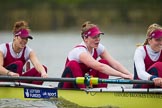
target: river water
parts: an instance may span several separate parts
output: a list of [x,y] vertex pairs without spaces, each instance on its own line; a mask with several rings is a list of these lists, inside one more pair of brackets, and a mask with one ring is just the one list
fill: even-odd
[[[57,77],[55,78],[61,77],[62,72],[64,68],[64,64],[68,53],[75,45],[79,44],[82,40],[79,32],[33,32],[35,33],[31,33],[34,38],[33,40],[29,40],[28,44],[36,53],[41,63],[47,66],[48,68],[48,75],[51,77]],[[110,54],[122,64],[130,71],[133,73],[133,57],[136,46],[137,43],[141,43],[144,41],[145,35],[143,34],[110,34],[106,33],[105,35],[101,36],[101,42],[107,49]],[[3,99],[5,100],[0,100],[0,104],[2,108],[8,108],[6,107],[15,108],[22,108],[20,107],[29,108],[29,107],[36,108],[42,108],[46,106],[46,107],[51,108],[57,108],[53,102],[47,101],[39,102],[41,101],[34,102],[30,104],[27,103],[29,102],[23,101],[23,102],[19,100],[9,100]],[[9,42],[12,41],[13,37],[12,33],[6,32],[0,32],[0,44],[5,42]],[[45,82],[44,85],[48,85],[57,86],[58,82]],[[39,106],[40,104],[44,106]],[[114,78],[116,77],[111,77]],[[119,85],[114,85],[117,86]],[[8,105],[10,106],[5,106]]]

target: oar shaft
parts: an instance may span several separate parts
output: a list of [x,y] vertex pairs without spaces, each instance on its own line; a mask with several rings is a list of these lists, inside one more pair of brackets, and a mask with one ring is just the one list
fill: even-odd
[[154,82],[153,81],[145,80],[134,80],[120,79],[99,79],[98,83],[107,83],[120,84],[154,84]]
[[49,78],[35,77],[26,77],[20,76],[22,77],[16,77],[4,76],[0,76],[0,81],[43,81],[56,82],[75,82],[76,78]]

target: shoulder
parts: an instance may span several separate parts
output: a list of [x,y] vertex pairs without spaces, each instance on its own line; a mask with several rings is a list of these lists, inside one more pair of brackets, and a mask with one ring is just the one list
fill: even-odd
[[80,61],[79,58],[80,54],[84,53],[82,52],[87,52],[87,51],[86,47],[81,47],[83,46],[79,47],[75,47],[69,52],[68,57],[69,60],[75,60],[79,62]]
[[100,43],[98,47],[100,49],[104,49],[106,47],[104,45]]
[[4,44],[0,44],[0,51],[2,51],[2,53],[5,49],[6,51],[6,43],[2,43]]
[[6,45],[6,43],[2,43],[1,45],[0,43],[0,47],[5,47]]
[[137,51],[143,52],[144,50],[144,46],[140,46],[136,48],[136,52]]
[[28,52],[32,51],[32,47],[31,49],[27,44],[26,46],[26,51],[30,51]]
[[25,51],[25,58],[28,58],[29,56],[33,51],[29,46],[26,46]]
[[146,55],[146,53],[144,49],[144,46],[138,46],[140,47],[136,48],[134,56],[136,58],[142,57],[143,59]]
[[0,50],[4,56],[5,57],[7,53],[6,43],[2,43],[4,44],[0,44]]
[[79,43],[81,44],[75,46],[72,50],[73,51],[80,51],[78,52],[82,51],[80,52],[84,51],[87,51],[87,48],[84,42]]
[[101,55],[104,51],[105,47],[103,46],[105,45],[99,44],[97,49],[98,55]]
[[69,54],[73,54],[76,55],[81,53],[82,52],[87,52],[87,51],[86,47],[76,47],[72,49],[69,53]]

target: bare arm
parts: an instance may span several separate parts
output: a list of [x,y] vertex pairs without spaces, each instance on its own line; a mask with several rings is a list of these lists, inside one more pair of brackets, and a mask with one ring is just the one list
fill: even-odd
[[111,67],[105,64],[99,62],[92,57],[89,53],[85,52],[84,52],[82,53],[81,53],[79,57],[81,62],[82,62],[86,65],[94,69],[99,71],[100,72],[104,73],[108,75],[119,76],[120,77],[132,79],[130,77],[130,75],[124,74],[121,72],[115,69],[114,69]]
[[110,62],[108,63],[115,69],[123,73],[128,75],[132,75],[125,67],[116,60],[105,50],[104,51],[101,55],[101,58],[105,59]]
[[38,58],[37,58],[35,53],[33,52],[35,51],[31,51],[29,55],[29,57],[32,63],[37,71],[40,72],[42,77],[48,77],[47,73],[46,73],[44,68],[40,62],[39,62]]
[[0,74],[2,75],[15,76],[19,76],[19,74],[12,72],[3,67],[4,59],[3,54],[0,50]]

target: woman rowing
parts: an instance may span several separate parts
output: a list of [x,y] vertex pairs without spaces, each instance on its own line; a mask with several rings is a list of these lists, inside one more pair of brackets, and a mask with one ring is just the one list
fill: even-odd
[[[21,76],[29,76],[42,77],[46,78],[48,76],[47,73],[47,69],[46,67],[41,65],[36,55],[32,49],[28,46],[27,47],[28,39],[33,39],[33,37],[29,34],[30,32],[30,30],[28,26],[27,22],[23,21],[19,21],[15,23],[13,29],[13,41],[8,43],[4,43],[0,45],[0,73],[1,75],[14,76],[18,77]],[[34,68],[27,70],[29,71],[23,72],[24,69],[23,68],[26,63],[29,59],[30,60],[34,67]],[[24,81],[27,83],[38,84],[40,85],[44,82],[40,81],[31,81],[33,82]]]
[[[98,27],[96,25],[89,22],[85,22],[82,26],[81,31],[81,36],[83,40],[80,44],[76,46],[69,52],[65,66],[64,73],[63,71],[62,77],[84,77],[84,76],[87,72],[90,76],[102,78],[109,78],[109,75],[117,76],[119,77],[131,79],[133,78],[131,73],[117,61],[111,56],[105,48],[100,42],[100,36],[105,33],[100,31]],[[87,87],[83,84],[79,84],[64,82],[66,83],[59,83],[58,87],[61,88],[83,88]],[[100,84],[96,86],[93,87],[107,87],[107,84]],[[98,62],[97,58],[99,57],[101,58]]]
[[151,80],[153,81],[155,85],[140,84],[136,84],[132,87],[137,88],[147,88],[162,87],[162,27],[160,25],[156,24],[153,24],[148,27],[148,28],[146,36],[146,39],[143,45],[138,47],[135,52],[134,57],[134,79]]

